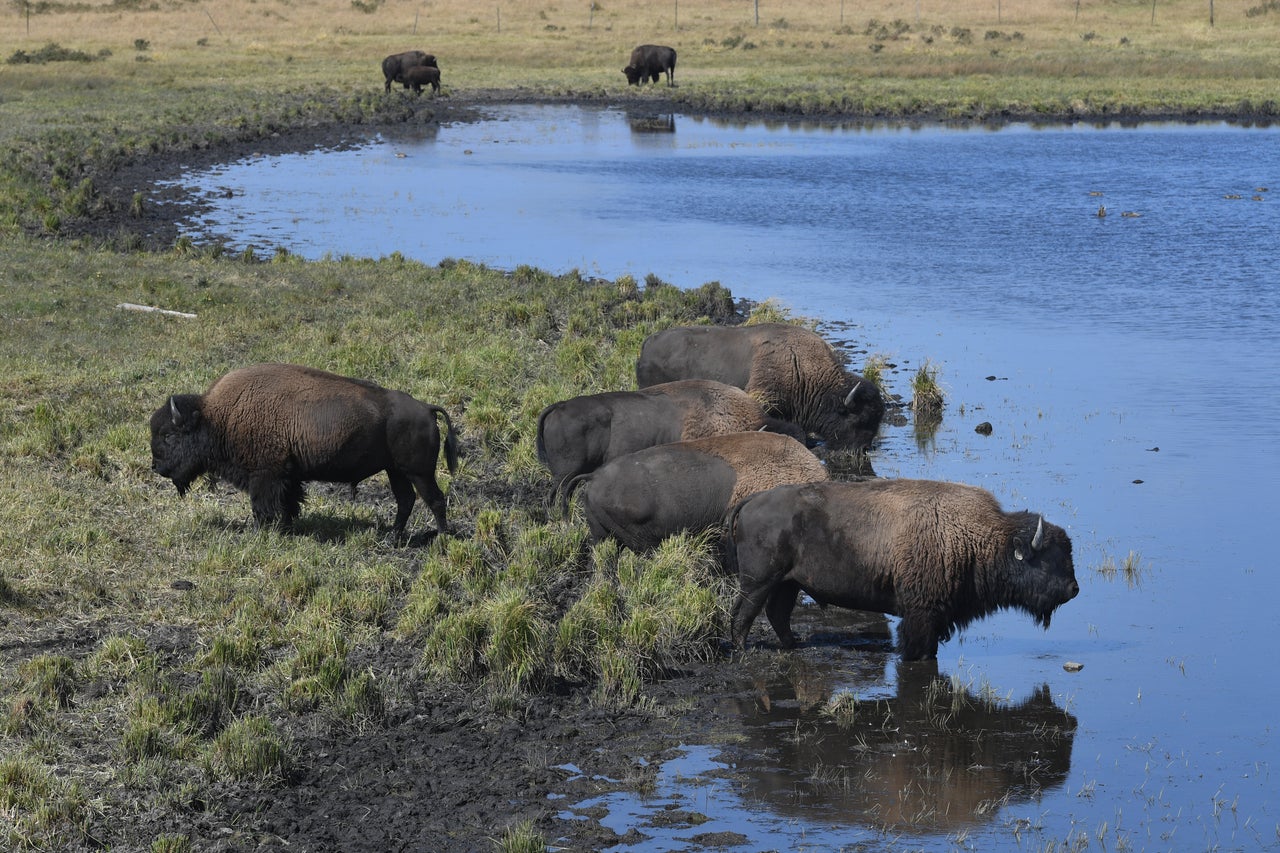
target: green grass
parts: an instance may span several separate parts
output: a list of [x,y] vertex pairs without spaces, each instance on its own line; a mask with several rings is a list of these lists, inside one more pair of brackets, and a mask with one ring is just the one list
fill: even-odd
[[[272,785],[287,777],[294,762],[290,732],[315,724],[356,733],[378,725],[411,681],[473,684],[512,712],[547,688],[575,684],[608,704],[640,701],[646,680],[679,661],[711,654],[722,631],[724,594],[707,542],[680,537],[648,557],[588,543],[582,521],[549,517],[543,503],[551,480],[531,454],[537,412],[559,396],[628,385],[640,342],[649,331],[671,323],[701,321],[728,296],[719,286],[687,293],[657,282],[644,287],[521,268],[509,274],[458,260],[431,267],[401,259],[253,262],[196,251],[122,253],[17,237],[0,238],[0,519],[7,654],[0,668],[1,729],[29,794],[10,798],[5,823],[19,846],[48,846],[76,834],[91,804],[125,821],[133,809],[161,807],[181,790],[191,798],[218,779]],[[452,478],[440,470],[456,535],[402,547],[390,539],[394,503],[381,476],[363,485],[355,502],[344,489],[313,488],[294,534],[254,528],[246,496],[227,487],[198,486],[184,499],[150,470],[148,416],[171,392],[198,391],[231,367],[266,360],[291,360],[373,379],[448,408],[461,435],[464,462]],[[95,642],[49,653],[35,640],[61,632],[99,637]],[[118,310],[121,301],[154,304],[198,315],[195,320]],[[108,764],[85,764],[80,745],[94,742],[113,757]],[[161,635],[183,638],[159,653]],[[429,524],[420,507],[409,526]]]

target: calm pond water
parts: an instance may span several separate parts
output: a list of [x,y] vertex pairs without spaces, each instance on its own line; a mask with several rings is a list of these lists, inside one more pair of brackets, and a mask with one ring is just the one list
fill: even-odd
[[[718,279],[740,296],[778,299],[796,313],[821,318],[831,339],[894,361],[891,389],[907,397],[911,373],[927,359],[937,367],[949,401],[938,431],[886,425],[873,461],[879,474],[965,481],[991,489],[1008,508],[1034,508],[1071,532],[1082,594],[1059,611],[1047,633],[1018,613],[985,619],[942,647],[938,668],[952,689],[935,698],[895,666],[885,641],[841,631],[848,617],[807,607],[806,626],[829,646],[855,636],[840,666],[804,648],[753,685],[757,700],[725,699],[736,732],[716,743],[691,742],[685,757],[664,766],[653,797],[604,797],[609,826],[648,834],[647,850],[679,850],[703,832],[736,832],[744,849],[961,848],[1244,849],[1280,848],[1280,682],[1268,660],[1280,644],[1273,532],[1280,468],[1280,130],[1215,124],[975,129],[770,125],[570,107],[508,107],[485,119],[337,151],[252,159],[184,177],[211,205],[189,231],[268,251],[278,245],[308,256],[402,254],[431,262],[458,256],[506,268],[521,264],[607,276],[652,274],[681,287]],[[842,726],[820,710],[834,697],[853,710],[854,723]]]

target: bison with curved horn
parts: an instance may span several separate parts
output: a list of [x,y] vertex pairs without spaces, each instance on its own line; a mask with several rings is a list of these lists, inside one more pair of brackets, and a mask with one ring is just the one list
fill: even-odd
[[1063,529],[1030,512],[1005,513],[990,492],[962,484],[917,480],[871,480],[863,482],[781,486],[749,498],[728,512],[723,537],[726,569],[740,578],[740,591],[732,613],[732,640],[740,648],[762,608],[784,648],[796,644],[789,622],[798,595],[802,590],[820,604],[899,615],[898,646],[903,661],[936,658],[939,643],[977,619],[1006,608],[1022,609],[1047,629],[1055,609],[1080,593],[1073,569],[1071,541]]
[[721,523],[729,506],[752,494],[783,484],[826,480],[829,474],[819,459],[792,437],[760,431],[720,435],[652,447],[619,457],[588,474],[577,476],[565,486],[561,502],[566,513],[574,491],[581,486],[585,513],[594,541],[612,537],[631,550],[641,552],[657,547],[664,538],[683,532],[700,533]]
[[442,439],[437,420],[442,417],[448,430],[444,443],[445,459],[450,472],[456,471],[458,452],[456,434],[446,410],[368,381],[341,376],[308,367],[286,364],[258,364],[229,372],[212,383],[204,394],[174,394],[153,413],[150,421],[153,470],[174,482],[181,496],[201,474],[224,480],[248,493],[256,524],[290,526],[300,511],[307,480],[354,484],[385,470],[398,507],[393,529],[397,539],[402,538],[415,501],[415,489],[433,514],[440,533],[447,530],[445,497],[434,478]]
[[589,472],[618,457],[653,446],[721,434],[762,430],[789,435],[803,443],[805,433],[797,426],[766,416],[759,402],[739,388],[708,380],[685,380],[651,386],[637,391],[621,391],[584,395],[551,404],[540,412],[537,423],[536,449],[539,459],[553,475],[552,502],[569,479]]
[[643,342],[635,373],[640,387],[689,378],[711,379],[743,389],[762,400],[768,413],[800,425],[835,447],[866,450],[876,436],[885,411],[884,399],[875,384],[845,369],[842,359],[822,337],[803,327],[787,324],[761,324],[728,327],[722,326],[675,327],[652,334]]

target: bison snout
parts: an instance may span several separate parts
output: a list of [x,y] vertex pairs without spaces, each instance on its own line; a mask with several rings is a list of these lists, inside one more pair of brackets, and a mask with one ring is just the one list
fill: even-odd
[[1067,600],[1070,600],[1074,598],[1079,594],[1080,590],[1078,582],[1074,579],[1067,585]]

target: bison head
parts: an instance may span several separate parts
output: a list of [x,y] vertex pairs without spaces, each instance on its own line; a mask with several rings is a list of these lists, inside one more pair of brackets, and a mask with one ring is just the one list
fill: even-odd
[[826,404],[828,412],[827,423],[822,425],[821,433],[829,445],[857,450],[868,449],[878,433],[885,410],[882,393],[874,383],[856,375],[850,375],[852,382],[847,391],[837,395],[833,394]]
[[629,64],[621,70],[626,75],[629,85],[640,85],[644,76],[641,70]]
[[1047,630],[1052,615],[1056,608],[1078,595],[1079,587],[1074,574],[1070,539],[1062,528],[1044,522],[1042,517],[1027,513],[1014,514],[1017,525],[1012,541],[1011,586],[1012,604],[1025,610]]
[[151,433],[152,467],[155,472],[173,481],[180,495],[184,495],[193,481],[207,470],[210,448],[210,440],[207,421],[202,414],[198,394],[171,395],[168,401],[153,413],[150,422]]

